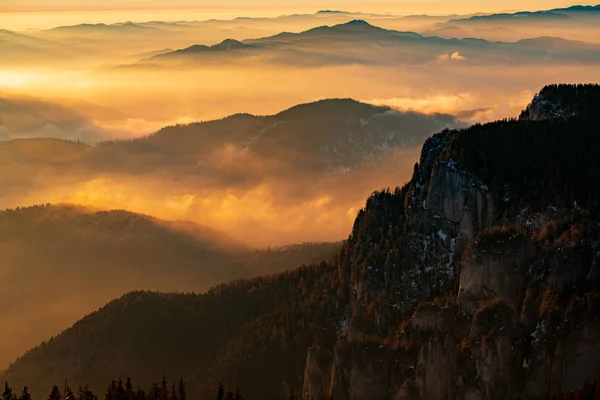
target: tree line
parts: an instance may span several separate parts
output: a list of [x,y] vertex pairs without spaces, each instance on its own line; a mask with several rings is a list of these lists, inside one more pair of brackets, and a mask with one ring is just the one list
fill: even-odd
[[[156,382],[151,385],[150,389],[146,391],[139,387],[134,388],[131,378],[127,377],[125,381],[121,378],[111,381],[104,394],[104,400],[186,400],[188,399],[186,382],[182,378],[177,382],[169,383],[164,374],[160,382]],[[48,395],[47,400],[99,400],[99,397],[90,390],[89,386],[80,386],[75,394],[70,387],[65,384],[65,388],[62,393],[58,385],[54,385]],[[20,393],[13,390],[6,381],[1,400],[33,400],[28,386],[24,386]],[[241,393],[238,386],[235,391],[226,390],[223,384],[219,382],[216,396],[216,400],[248,400]],[[287,400],[297,400],[299,399],[293,390]]]
[[[163,374],[161,381],[152,383],[149,389],[145,390],[138,386],[134,387],[131,378],[127,377],[124,381],[123,378],[113,379],[108,386],[104,394],[104,400],[186,400],[188,399],[186,382],[182,379],[177,382],[170,383]],[[75,393],[65,382],[65,387],[62,393],[58,385],[54,385],[47,396],[47,400],[99,400],[99,397],[87,386],[80,386]],[[5,385],[1,400],[32,400],[29,387],[25,385],[19,393],[13,390],[7,381]],[[241,397],[234,400],[244,400]]]

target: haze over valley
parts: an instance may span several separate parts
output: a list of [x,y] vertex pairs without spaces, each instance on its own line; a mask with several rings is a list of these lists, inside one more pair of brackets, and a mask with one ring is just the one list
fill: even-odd
[[[598,9],[593,7],[568,7],[535,14],[416,16],[371,12],[328,11],[263,18],[238,18],[229,20],[96,23],[0,33],[3,55],[0,64],[0,138],[7,140],[26,138],[62,138],[93,146],[46,141],[5,143],[2,152],[14,167],[3,178],[5,194],[0,200],[0,206],[9,208],[44,203],[75,203],[102,209],[121,208],[169,219],[184,219],[215,227],[247,243],[247,231],[259,227],[261,234],[252,235],[251,245],[280,245],[302,241],[343,239],[364,199],[372,190],[408,180],[424,139],[439,130],[518,115],[538,88],[550,82],[594,81],[600,71],[600,44],[596,40]],[[334,98],[349,98],[399,111],[424,114],[420,122],[415,113],[410,122],[387,120],[379,127],[375,110],[364,119],[354,114],[353,106],[342,102],[336,123],[306,126],[278,119],[279,113],[298,104]],[[320,141],[308,140],[300,149],[290,142],[273,155],[275,143],[270,138],[282,131],[290,135],[316,135]],[[190,147],[182,143],[160,147],[170,131],[195,136],[197,128],[208,134]],[[222,122],[159,131],[162,127],[223,118]],[[275,115],[270,123],[242,115],[225,118],[240,113]],[[327,109],[305,110],[313,119],[326,119]],[[30,170],[20,151],[36,159],[35,171]],[[451,26],[466,30],[464,36],[442,33]],[[511,32],[505,37],[486,37],[487,30]],[[137,139],[112,145],[102,142]],[[453,39],[472,35],[479,39]],[[222,140],[209,144],[217,134]],[[299,154],[288,158],[288,150]]]
[[[600,104],[600,4],[477,2],[339,2],[278,5],[229,0],[220,6],[189,1],[68,1],[6,0],[0,7],[0,359],[0,379],[7,380],[3,400],[45,400],[49,389],[68,378],[77,396],[55,387],[48,400],[95,400],[91,391],[110,400],[188,400],[223,399],[242,400],[241,393],[226,395],[222,385],[247,393],[247,400],[527,400],[587,398],[600,386],[599,309],[598,108]],[[180,382],[171,389],[162,373]],[[136,393],[127,375],[141,386]]]

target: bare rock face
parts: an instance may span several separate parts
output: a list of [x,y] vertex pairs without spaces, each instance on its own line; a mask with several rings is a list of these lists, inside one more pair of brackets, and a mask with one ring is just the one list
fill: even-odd
[[426,198],[426,205],[428,210],[432,213],[452,223],[458,223],[461,221],[468,198],[468,192],[470,175],[455,168],[452,163],[442,162],[435,168],[431,178],[430,189]]
[[521,309],[525,293],[526,274],[534,252],[534,247],[529,238],[525,233],[517,229],[506,229],[498,228],[494,230],[483,232],[477,240],[469,246],[465,254],[460,276],[459,303],[462,309],[470,315],[474,315],[477,310],[485,303],[496,298],[503,298],[515,311]]
[[358,342],[348,343],[347,339],[343,336],[336,346],[331,379],[331,397],[336,399],[351,400],[386,400],[390,398],[391,384],[390,386],[391,351],[382,344],[374,342]]
[[417,308],[415,312],[408,322],[405,329],[415,333],[421,336],[433,337],[433,336],[453,334],[454,338],[460,338],[464,337],[468,334],[470,327],[470,321],[467,315],[462,312],[456,307],[444,307],[431,303],[422,303]]
[[513,352],[511,338],[507,335],[497,335],[486,336],[482,343],[477,356],[476,365],[477,374],[483,383],[485,391],[485,399],[494,400],[500,400],[513,398],[514,385],[513,380]]
[[483,395],[481,391],[477,389],[471,389],[467,391],[464,397],[464,400],[482,400],[484,399]]
[[355,343],[352,349],[352,355],[350,382],[351,391],[350,396],[350,400],[386,400],[390,398],[390,351],[382,345],[377,343],[361,344]]
[[567,331],[559,337],[550,331],[549,321],[541,320],[536,329],[530,336],[532,340],[532,352],[523,358],[522,371],[525,377],[524,392],[525,398],[532,399],[554,396],[576,390],[580,388],[597,377],[600,366],[600,361],[598,355],[600,351],[600,323],[597,316],[590,315],[586,322],[582,321],[575,322],[572,327],[562,326]]
[[419,395],[413,380],[409,378],[405,380],[398,392],[394,400],[415,400],[419,398]]
[[442,308],[439,306],[432,303],[423,303],[418,307],[410,321],[412,328],[419,331],[428,332],[435,332],[438,330],[440,321],[438,321]]
[[561,344],[566,347],[563,352],[565,358],[562,365],[564,369],[562,375],[561,385],[558,392],[569,392],[580,388],[587,382],[592,382],[600,368],[600,341],[600,322],[597,320],[581,327],[575,335],[576,340],[571,340],[564,338]]
[[322,359],[323,357],[321,348],[317,346],[313,346],[308,350],[303,383],[302,400],[319,400],[325,398],[328,391],[330,371],[329,367],[323,364]]
[[565,106],[561,102],[548,99],[547,100],[543,94],[539,94],[534,97],[532,102],[528,105],[525,111],[521,114],[520,118],[536,121],[558,117],[567,115],[567,111]]
[[455,390],[457,375],[457,346],[454,342],[452,337],[448,336],[442,340],[435,339],[425,343],[422,347],[418,357],[416,372],[416,387],[418,391],[420,399],[443,400],[451,400],[456,398]]
[[481,344],[488,335],[493,334],[502,334],[511,338],[516,329],[516,315],[511,306],[505,303],[503,299],[498,298],[487,304],[477,311],[471,323],[471,330],[469,334],[469,342],[472,344]]
[[[331,379],[331,386],[329,392],[332,398],[342,400],[350,400],[351,364],[351,350],[346,336],[342,334],[336,344],[334,352],[334,358]],[[306,386],[306,382],[303,384]]]
[[[347,309],[348,328],[342,333],[336,346],[328,395],[337,400],[535,400],[577,389],[600,373],[600,294],[600,226],[582,222],[590,215],[576,206],[561,208],[546,204],[531,210],[512,200],[510,187],[501,187],[492,181],[487,186],[478,175],[453,161],[451,145],[459,133],[446,129],[426,142],[410,183],[400,190],[374,195],[360,213],[339,264],[341,273],[347,273],[349,305]],[[573,114],[578,108],[564,106],[549,92],[537,96],[520,118],[535,120]],[[573,288],[583,288],[585,295],[577,293]]]

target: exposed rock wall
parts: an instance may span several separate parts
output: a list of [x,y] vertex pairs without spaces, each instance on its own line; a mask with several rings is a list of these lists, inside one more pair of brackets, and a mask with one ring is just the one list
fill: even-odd
[[[488,187],[474,172],[466,170],[442,153],[457,132],[444,130],[426,142],[410,183],[401,190],[373,197],[359,216],[340,263],[341,270],[347,273],[350,301],[347,312],[348,328],[341,336],[335,351],[329,389],[310,399],[367,400],[463,400],[539,399],[576,389],[600,373],[600,296],[598,292],[600,285],[600,224],[581,224],[588,214],[575,206],[570,209],[555,208],[511,210],[501,206],[506,197],[506,188]],[[521,118],[538,119],[562,115],[557,105],[549,111],[540,98],[536,98]]]

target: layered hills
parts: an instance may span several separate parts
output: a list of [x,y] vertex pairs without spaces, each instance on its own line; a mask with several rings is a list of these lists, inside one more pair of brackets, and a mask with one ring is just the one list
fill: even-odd
[[[113,377],[130,374],[144,385],[163,373],[185,376],[197,398],[212,398],[216,381],[239,386],[251,398],[276,399],[300,389],[305,400],[334,398],[342,400],[383,399],[541,399],[577,390],[600,374],[598,338],[600,239],[597,160],[600,155],[597,115],[590,112],[600,87],[590,86],[553,86],[543,89],[519,120],[505,120],[464,129],[442,131],[426,141],[412,178],[404,187],[374,193],[359,213],[349,237],[334,260],[267,277],[251,279],[218,286],[202,296],[134,292],[112,302],[53,339],[25,354],[12,364],[4,376],[15,386],[29,383],[38,393],[67,376],[76,383],[90,383],[97,392]],[[545,101],[552,113],[530,113]]]
[[[389,65],[398,64],[407,65],[435,63],[440,54],[460,52],[463,61],[476,64],[491,63],[512,64],[518,62],[537,63],[541,59],[563,64],[570,64],[575,62],[596,63],[600,60],[600,45],[553,37],[551,41],[544,37],[531,37],[513,42],[492,41],[468,37],[459,39],[443,34],[445,29],[460,26],[463,21],[450,21],[448,26],[438,28],[444,37],[436,36],[434,31],[423,34],[381,28],[361,19],[356,19],[342,24],[321,26],[297,33],[285,32],[273,36],[239,41],[230,39],[214,46],[195,45],[142,60],[142,66],[154,63],[175,68],[184,67],[194,67],[208,62],[237,63],[246,60],[258,60],[277,64],[311,66],[354,65]],[[488,19],[501,17],[496,15],[487,17],[472,17]],[[550,13],[540,14],[546,20]],[[555,14],[562,17],[569,18],[561,14]],[[562,45],[556,46],[557,40]]]
[[[94,144],[51,138],[16,139],[0,143],[0,159],[5,168],[0,171],[0,184],[3,189],[0,207],[8,208],[41,203],[75,203],[103,209],[125,209],[167,219],[188,220],[222,230],[240,241],[260,246],[283,245],[301,241],[337,241],[343,238],[353,219],[348,210],[359,207],[374,185],[384,187],[394,183],[399,176],[408,174],[422,144],[429,135],[444,128],[461,126],[456,118],[449,115],[397,111],[392,108],[367,104],[348,99],[329,99],[293,107],[276,115],[266,116],[238,114],[218,120],[166,127],[148,136],[127,140],[105,141]],[[280,216],[286,216],[286,224],[279,223]]]
[[328,259],[338,250],[339,244],[309,243],[266,250],[251,249],[220,232],[210,228],[187,222],[171,222],[125,211],[92,211],[79,206],[61,205],[43,205],[0,212],[0,277],[0,302],[3,306],[0,327],[3,333],[0,349],[0,364],[3,368],[19,354],[43,340],[55,335],[85,315],[114,298],[136,289],[187,292],[202,292],[220,283],[236,279],[279,272],[311,262]]
[[34,160],[39,162],[58,159],[62,152],[70,154],[58,168],[75,168],[100,172],[138,172],[143,169],[151,171],[171,165],[184,168],[190,172],[200,173],[204,164],[210,164],[210,158],[217,158],[219,152],[229,147],[242,157],[247,150],[263,158],[278,158],[278,162],[292,165],[296,168],[318,169],[319,174],[333,172],[337,169],[353,169],[370,160],[377,159],[395,149],[420,145],[426,137],[437,130],[447,127],[455,127],[459,124],[453,116],[442,114],[429,115],[415,112],[401,112],[388,107],[370,105],[349,99],[328,99],[293,107],[273,116],[256,116],[248,114],[238,114],[218,120],[165,127],[154,134],[130,140],[104,141],[92,146],[82,143],[41,138],[33,139],[29,142],[16,140],[0,143],[2,157],[9,163],[24,164]]

